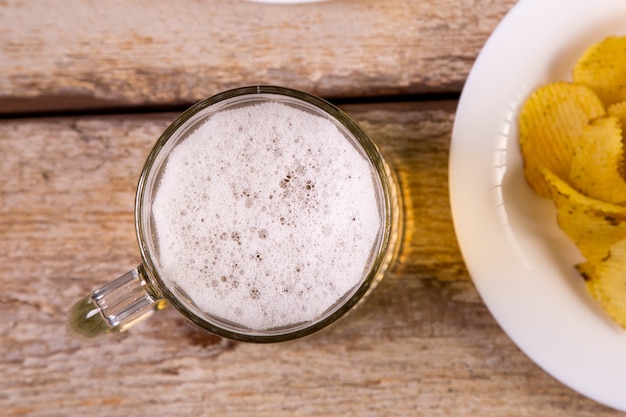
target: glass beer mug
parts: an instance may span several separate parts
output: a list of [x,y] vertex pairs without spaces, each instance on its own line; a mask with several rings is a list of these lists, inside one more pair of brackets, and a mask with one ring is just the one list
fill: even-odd
[[122,331],[169,304],[198,326],[226,338],[249,342],[278,342],[305,336],[324,328],[351,310],[380,280],[397,252],[402,219],[400,197],[394,177],[375,144],[345,113],[320,98],[296,90],[269,86],[252,86],[227,91],[197,103],[179,116],[162,134],[149,155],[140,176],[135,203],[135,226],[143,263],[75,304],[70,313],[70,329],[91,338],[112,331]]

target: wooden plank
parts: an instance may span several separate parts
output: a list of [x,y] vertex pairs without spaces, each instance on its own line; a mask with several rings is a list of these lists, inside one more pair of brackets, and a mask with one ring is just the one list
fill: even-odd
[[195,330],[172,309],[166,309],[128,332],[86,344],[65,335],[65,312],[75,300],[140,262],[133,230],[133,192],[143,161],[158,135],[173,118],[174,114],[69,117],[65,118],[3,120],[0,124],[0,266],[0,409],[3,415],[62,416],[196,416],[200,415],[261,416],[526,416],[530,415],[603,417],[622,415],[578,395],[545,374],[518,350],[494,322],[469,280],[454,239],[446,183],[448,145],[455,103],[406,103],[344,107],[378,143],[397,170],[405,192],[408,221],[406,238],[399,263],[359,309],[330,329],[306,339],[278,345],[253,345],[230,342]]
[[444,0],[433,2],[397,0],[373,1],[334,0],[329,2],[294,5],[269,5],[237,0],[218,0],[174,2],[124,1],[90,2],[82,0],[68,0],[63,2],[6,0],[0,3],[0,113],[98,109],[125,106],[164,106],[185,105],[229,88],[252,84],[276,84],[304,90],[325,97],[358,97],[384,95],[459,92],[478,52],[499,21],[514,4],[516,0]]

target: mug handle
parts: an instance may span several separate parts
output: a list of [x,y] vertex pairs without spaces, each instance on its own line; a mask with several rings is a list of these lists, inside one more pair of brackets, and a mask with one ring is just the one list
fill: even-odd
[[138,322],[148,317],[155,311],[164,308],[166,303],[154,290],[145,278],[145,270],[142,264],[75,303],[69,313],[69,328],[74,333],[91,339],[112,331],[117,332],[123,332]]

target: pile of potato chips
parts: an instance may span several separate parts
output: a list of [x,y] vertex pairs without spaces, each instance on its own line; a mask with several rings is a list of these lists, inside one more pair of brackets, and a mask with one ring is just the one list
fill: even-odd
[[572,82],[555,82],[536,89],[525,102],[519,117],[520,145],[524,159],[526,179],[536,193],[553,200],[558,212],[557,218],[560,228],[574,241],[587,261],[576,266],[584,278],[590,293],[617,323],[626,329],[626,166],[624,149],[626,142],[626,37],[609,37],[587,49],[573,68]]

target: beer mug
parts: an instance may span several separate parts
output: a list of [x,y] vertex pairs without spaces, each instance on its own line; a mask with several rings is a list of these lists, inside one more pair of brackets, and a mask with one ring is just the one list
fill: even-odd
[[142,260],[139,266],[77,302],[70,311],[69,326],[76,333],[91,338],[112,331],[123,331],[169,304],[202,329],[233,340],[262,343],[285,341],[314,333],[345,315],[378,283],[397,253],[402,223],[400,196],[392,171],[368,136],[343,112],[323,99],[292,89],[270,86],[252,86],[227,91],[201,101],[184,112],[164,131],[147,158],[139,180],[135,206],[135,228]]

